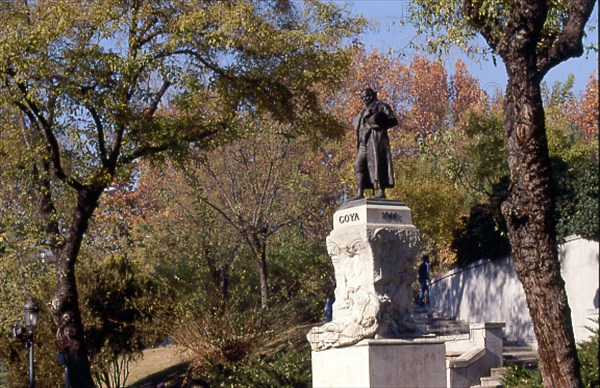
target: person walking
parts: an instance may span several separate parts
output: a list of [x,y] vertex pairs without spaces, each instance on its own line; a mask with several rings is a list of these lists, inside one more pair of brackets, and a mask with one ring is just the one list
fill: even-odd
[[418,300],[418,304],[422,306],[429,303],[429,259],[428,255],[424,255],[421,264],[418,269],[418,279],[420,287],[420,292]]

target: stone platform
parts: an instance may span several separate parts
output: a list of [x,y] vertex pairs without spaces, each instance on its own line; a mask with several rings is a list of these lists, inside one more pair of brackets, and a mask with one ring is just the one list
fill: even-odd
[[445,345],[443,341],[437,341],[433,338],[422,338],[409,340],[393,339],[373,339],[363,340],[352,346],[316,352],[312,351],[312,365],[313,387],[323,388],[328,387],[376,387],[380,388],[389,387],[446,387]]

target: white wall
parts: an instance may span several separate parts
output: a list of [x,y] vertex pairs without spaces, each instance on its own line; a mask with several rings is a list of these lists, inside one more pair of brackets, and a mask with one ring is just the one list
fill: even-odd
[[591,333],[585,328],[596,324],[588,318],[593,318],[598,319],[599,297],[599,243],[594,241],[585,240],[577,237],[567,238],[567,242],[559,247],[559,253],[561,261],[563,279],[565,280],[567,293],[571,310],[575,336],[577,341],[588,338]]
[[[507,340],[530,344],[535,344],[535,337],[522,286],[512,265],[512,258],[493,261],[481,260],[461,269],[455,269],[433,280],[431,287],[431,303],[444,314],[470,322],[502,322],[506,324],[505,333]],[[586,339],[590,333],[584,326],[597,325],[588,319],[592,317],[598,318],[599,258],[599,242],[573,237],[558,248],[571,309],[575,336],[577,342]]]

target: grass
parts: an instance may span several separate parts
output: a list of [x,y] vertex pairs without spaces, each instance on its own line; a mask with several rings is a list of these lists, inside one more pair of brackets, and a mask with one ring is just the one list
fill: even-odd
[[[171,381],[174,377],[183,375],[188,367],[191,356],[185,353],[182,348],[175,346],[170,346],[144,350],[142,359],[132,362],[129,368],[130,374],[126,382],[126,386],[131,387],[139,387]],[[168,387],[169,383],[164,385]]]

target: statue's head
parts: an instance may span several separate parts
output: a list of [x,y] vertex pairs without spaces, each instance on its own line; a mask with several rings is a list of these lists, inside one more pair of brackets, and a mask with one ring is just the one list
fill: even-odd
[[377,100],[377,93],[371,88],[366,88],[362,90],[360,97],[363,102],[367,105],[368,105]]

